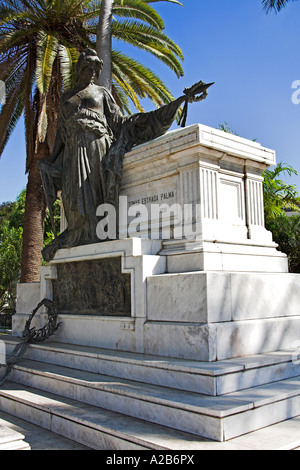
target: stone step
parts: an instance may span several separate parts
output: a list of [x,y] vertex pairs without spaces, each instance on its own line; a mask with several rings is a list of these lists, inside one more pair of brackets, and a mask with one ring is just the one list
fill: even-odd
[[0,450],[7,450],[11,451],[22,450],[31,450],[30,445],[27,443],[23,441],[17,441],[9,444],[3,445],[0,446]]
[[[217,442],[187,434],[135,419],[58,396],[47,392],[43,392],[11,382],[7,382],[1,389],[0,401],[1,407],[7,410],[10,414],[5,414],[5,419],[14,422],[14,416],[18,416],[18,424],[23,421],[24,428],[27,430],[31,423],[38,427],[40,433],[34,432],[33,448],[40,450],[51,450],[51,437],[47,436],[47,444],[43,443],[43,435],[46,431],[51,436],[64,436],[65,442],[78,442],[77,447],[85,445],[84,449],[115,450],[163,450],[184,451],[199,450],[291,450],[299,448],[300,442],[300,416],[236,438],[225,442]],[[57,446],[56,438],[52,438]],[[59,449],[64,450],[63,444]]]
[[68,438],[93,449],[100,450],[170,450],[201,449],[202,445],[206,440],[199,439],[195,436],[167,428],[87,404],[71,399],[28,387],[24,388],[21,384],[6,382],[0,391],[0,408],[6,412]]
[[18,432],[6,426],[0,425],[0,451],[3,450],[30,450],[30,448],[29,444],[24,441],[25,436]]
[[[295,360],[295,351],[290,350],[274,352],[215,362],[205,362],[146,355],[135,353],[115,351],[92,347],[51,342],[35,345],[30,345],[25,356],[28,359],[111,376],[157,385],[214,396],[221,395],[293,377],[300,375],[300,369],[299,360]],[[5,340],[7,347],[7,354],[11,353],[14,347],[19,340],[15,337],[7,336]]]
[[188,392],[107,376],[29,360],[25,360],[13,369],[11,379],[16,382],[78,401],[164,426],[218,441],[224,441],[278,422],[291,418],[300,414],[300,376],[232,393],[217,397],[209,396],[192,392]]

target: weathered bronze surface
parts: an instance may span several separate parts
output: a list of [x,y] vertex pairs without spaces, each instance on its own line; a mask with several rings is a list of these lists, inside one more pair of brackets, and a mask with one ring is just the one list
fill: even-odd
[[[5,364],[0,364],[0,373],[3,368],[3,375],[0,374],[0,386],[2,386],[9,376],[14,366],[21,361],[27,350],[30,344],[41,344],[55,334],[61,325],[57,320],[58,313],[54,304],[51,300],[44,298],[32,312],[27,320],[19,343],[17,343]],[[36,328],[31,326],[32,321],[37,312],[43,306],[45,306],[47,310],[47,315],[48,319],[46,324],[38,330]]]
[[185,124],[188,103],[203,100],[207,95],[207,89],[211,84],[207,85],[201,82],[184,91],[184,96],[152,112],[135,114],[130,116],[123,115],[110,92],[105,88],[94,84],[102,67],[102,63],[94,50],[87,50],[80,55],[76,68],[75,87],[63,94],[61,101],[59,123],[54,149],[51,158],[40,163],[43,185],[49,209],[57,198],[57,191],[62,190],[62,200],[68,225],[67,229],[48,246],[43,251],[43,256],[46,261],[52,260],[57,249],[97,242],[96,229],[98,221],[96,215],[97,206],[107,202],[118,208],[119,193],[121,185],[122,163],[124,155],[135,146],[160,136],[167,132],[174,120],[181,105],[185,103],[183,122]]
[[131,289],[130,274],[121,274],[121,257],[96,260],[57,264],[57,279],[53,281],[53,298],[56,306],[59,313],[76,314],[83,314],[107,316],[131,316]]

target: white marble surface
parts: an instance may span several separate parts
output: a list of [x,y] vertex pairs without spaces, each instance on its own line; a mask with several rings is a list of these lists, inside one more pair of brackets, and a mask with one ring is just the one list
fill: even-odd
[[[62,325],[56,335],[56,341],[67,343],[165,356],[206,361],[213,361],[283,349],[292,346],[300,337],[299,320],[300,275],[287,274],[209,272],[197,272],[170,274],[161,274],[165,268],[165,257],[158,255],[140,255],[123,257],[123,272],[130,272],[132,281],[132,317],[107,317],[84,315],[58,315]],[[17,313],[13,319],[13,335],[17,336],[22,334],[28,314]],[[44,270],[45,276],[40,286],[49,286],[54,272],[55,262],[51,267],[51,272]],[[36,315],[33,325],[39,327],[45,323],[45,315]],[[32,287],[28,285],[28,299]],[[41,299],[45,296],[41,288]],[[34,284],[34,293],[38,290]],[[32,309],[37,305],[32,302]],[[26,286],[21,286],[23,292]]]
[[40,301],[40,282],[34,282],[36,283],[17,284],[17,298],[16,313],[27,314],[31,314],[33,309],[37,306]]
[[25,436],[15,431],[10,429],[7,427],[3,425],[0,425],[0,445],[8,443],[16,440],[20,440],[24,439]]
[[[12,429],[16,429],[26,436],[32,450],[86,450],[90,449],[74,441],[76,439],[100,450],[133,450],[133,442],[139,443],[141,447],[147,445],[149,449],[166,450],[197,451],[240,450],[292,450],[300,447],[300,417],[296,417],[238,437],[226,442],[217,442],[162,427],[151,423],[147,423],[104,410],[90,413],[88,405],[81,404],[85,408],[85,412],[73,409],[73,418],[66,426],[66,421],[60,416],[55,416],[52,425],[53,432],[5,413],[0,413],[1,423]],[[65,434],[70,436],[72,440],[66,439]],[[79,425],[79,415],[81,417]]]
[[[145,144],[135,148],[124,157],[123,178],[121,197],[128,197],[128,206],[134,213],[134,207],[143,204],[151,214],[151,204],[157,205],[164,204],[175,210],[175,238],[183,242],[173,245],[174,252],[186,254],[187,248],[182,237],[177,237],[181,227],[184,234],[182,215],[186,204],[198,205],[199,211],[193,217],[185,217],[197,235],[197,240],[191,250],[196,251],[200,240],[202,244],[196,267],[192,269],[185,267],[184,271],[195,270],[256,271],[287,272],[287,257],[281,254],[281,260],[273,242],[271,233],[265,229],[264,220],[262,180],[262,171],[275,163],[275,152],[251,141],[230,135],[218,130],[198,124],[184,129],[176,130]],[[148,229],[158,225],[157,216],[150,225],[142,224],[139,236],[148,238]],[[179,258],[177,265],[173,267],[171,272],[180,272],[180,263],[192,266],[190,256]],[[240,245],[242,251],[228,252],[227,243]],[[126,237],[128,221],[125,217],[121,227],[122,237]],[[250,253],[246,252],[250,245],[267,249]],[[163,212],[162,219],[163,225],[168,219],[169,215]],[[170,248],[165,246],[164,254],[169,254]],[[174,257],[170,257],[170,264],[176,261]],[[161,236],[165,239],[171,236]],[[219,250],[213,250],[217,245]],[[205,243],[212,244],[205,247]]]
[[[55,343],[31,346],[22,362],[15,366],[10,377],[13,382],[8,382],[0,389],[0,409],[13,414],[89,447],[97,449],[113,448],[127,450],[146,448],[167,449],[202,448],[203,438],[218,440],[238,438],[237,446],[247,447],[247,436],[237,437],[266,426],[292,418],[300,414],[299,401],[300,387],[299,365],[293,364],[291,350],[237,358],[213,363],[190,360],[175,360],[170,357],[161,358],[152,356]],[[221,396],[209,396],[195,389],[198,379],[207,393],[212,392],[214,384]],[[281,436],[278,447],[297,446],[297,437],[289,444]],[[17,340],[12,337],[3,337],[11,349]],[[186,388],[180,389],[176,386],[181,379]],[[151,376],[156,378],[156,384],[151,381]]]
[[53,451],[58,450],[90,450],[89,448],[66,438],[61,435],[52,432],[40,427],[40,426],[30,423],[10,414],[5,413],[0,411],[0,426],[4,426],[25,436],[26,442],[31,451],[38,450],[49,450]]
[[171,154],[176,158],[178,152],[184,149],[194,149],[189,155],[193,155],[196,146],[200,145],[218,152],[226,150],[226,154],[232,156],[237,156],[241,155],[243,159],[257,161],[266,165],[270,166],[276,163],[275,151],[264,147],[260,144],[241,137],[226,133],[214,128],[200,124],[196,124],[180,129],[169,132],[165,135],[145,144],[136,147],[126,155],[126,165],[134,165],[137,159],[142,159],[142,153],[146,162],[150,160],[153,156],[158,154],[158,149],[162,150],[159,155],[162,157]]
[[128,317],[107,317],[84,315],[66,315],[58,315],[58,320],[62,325],[55,335],[54,340],[64,343],[80,344],[90,346],[98,346],[102,345],[105,348],[116,350],[132,351],[135,352],[138,348],[138,342],[136,332],[136,320]]
[[[146,199],[145,204],[149,204],[149,197],[158,196],[160,202],[168,201],[180,204],[199,203],[201,209],[195,220],[201,223],[197,240],[152,240],[145,238],[123,239],[60,250],[48,266],[42,268],[40,284],[18,286],[17,313],[13,320],[13,335],[20,335],[29,314],[43,298],[53,299],[52,282],[56,277],[57,264],[122,257],[122,272],[131,275],[131,318],[119,318],[78,315],[60,315],[61,326],[56,336],[58,342],[180,358],[213,361],[278,350],[289,346],[300,337],[300,314],[298,308],[300,301],[300,277],[287,274],[287,257],[278,251],[264,225],[262,197],[262,171],[275,163],[275,152],[250,141],[199,124],[175,131],[151,142],[135,148],[125,156],[122,195],[132,199]],[[45,319],[42,312],[35,320],[37,326],[42,325]]]
[[[59,400],[71,399],[132,417],[211,439],[219,440],[228,439],[295,416],[299,415],[299,377],[297,377],[228,394],[221,397],[210,397],[200,394],[135,382],[46,364],[40,364],[36,362],[25,361],[14,368],[12,379],[23,384],[28,390],[16,390],[10,391],[6,386],[0,392],[0,406],[8,399],[7,395],[14,396],[15,401],[30,404],[32,393],[29,387],[34,387],[60,396]],[[51,407],[53,415],[59,415],[62,411],[67,417],[72,410],[69,405],[62,407],[48,401],[45,397],[45,392],[39,392],[38,396],[34,398],[35,402],[35,410]]]
[[207,242],[200,246],[194,246],[183,243],[182,245],[177,243],[175,247],[169,242],[165,242],[164,247],[161,253],[167,257],[167,269],[169,273],[176,273],[198,271],[216,271],[235,272],[288,273],[288,269],[287,256],[271,247],[252,246],[239,244],[233,244],[213,242]]
[[24,441],[25,436],[19,432],[15,430],[10,428],[6,423],[3,424],[0,419],[0,451],[4,450],[8,450],[12,451],[17,450],[30,450],[29,444]]
[[147,319],[153,321],[203,323],[227,322],[254,319],[297,316],[300,314],[300,275],[294,274],[236,273],[214,272],[187,272],[189,273],[166,274],[147,277]]
[[299,342],[300,332],[300,316],[295,317],[249,320],[231,322],[213,323],[202,325],[190,323],[168,322],[146,322],[145,329],[144,350],[146,354],[152,354],[204,361],[212,361],[228,359],[247,355],[264,353],[291,347]]
[[[119,351],[106,350],[97,348],[48,342],[42,345],[32,345],[28,350],[25,357],[33,360],[121,378],[151,384],[161,385],[176,389],[195,392],[210,395],[220,395],[238,390],[269,383],[299,375],[300,371],[300,364],[292,359],[294,351],[285,351],[240,357],[223,361],[209,362],[179,359]],[[12,337],[5,339],[8,353],[10,354],[16,342]]]
[[299,341],[300,331],[300,316],[295,317],[264,319],[234,322],[223,324],[218,324],[217,328],[216,357],[220,360],[227,358],[274,351],[286,348],[290,348]]

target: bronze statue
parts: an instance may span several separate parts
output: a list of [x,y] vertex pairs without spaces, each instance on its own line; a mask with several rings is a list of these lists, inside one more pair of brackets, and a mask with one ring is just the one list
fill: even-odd
[[94,83],[100,73],[103,64],[94,50],[89,49],[80,54],[76,68],[75,87],[63,94],[60,107],[59,124],[53,152],[51,158],[40,163],[40,170],[49,209],[57,198],[57,191],[62,190],[62,200],[68,225],[67,229],[48,246],[43,251],[43,257],[47,262],[53,258],[57,249],[97,242],[96,231],[97,220],[96,209],[100,204],[111,203],[117,207],[121,182],[122,162],[124,154],[137,145],[163,135],[171,126],[181,105],[186,102],[183,115],[183,125],[185,125],[188,102],[195,102],[206,98],[208,85],[201,82],[184,91],[184,96],[152,112],[135,114],[130,116],[123,115],[110,92]]

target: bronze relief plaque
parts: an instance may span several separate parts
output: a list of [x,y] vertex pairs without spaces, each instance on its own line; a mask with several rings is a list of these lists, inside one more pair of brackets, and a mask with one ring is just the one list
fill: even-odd
[[131,275],[121,273],[121,258],[117,257],[88,261],[72,262],[57,264],[57,279],[52,281],[53,289],[53,299],[57,307],[59,313],[74,314],[82,314],[104,316],[131,316]]

